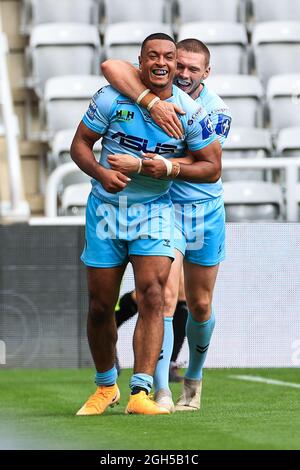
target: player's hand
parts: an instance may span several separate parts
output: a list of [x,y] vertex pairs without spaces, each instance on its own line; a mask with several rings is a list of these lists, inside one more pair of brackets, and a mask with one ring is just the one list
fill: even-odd
[[142,170],[142,174],[148,176],[155,178],[158,178],[165,177],[167,173],[167,169],[165,163],[161,160],[155,160],[154,158],[156,154],[150,153],[144,153],[142,157],[147,159],[143,159]]
[[166,101],[160,100],[153,106],[150,112],[152,118],[158,126],[162,128],[170,137],[174,137],[178,139],[181,139],[183,135],[183,129],[180,121],[176,113],[183,115],[186,114],[180,107],[175,104],[170,103]]
[[110,193],[116,193],[122,191],[127,185],[131,180],[130,178],[118,171],[112,170],[106,170],[104,175],[101,179],[101,183],[105,190]]
[[112,169],[121,172],[126,175],[132,173],[137,172],[139,168],[140,163],[138,158],[131,156],[133,155],[123,154],[111,154],[109,155],[108,156],[107,161],[110,165]]

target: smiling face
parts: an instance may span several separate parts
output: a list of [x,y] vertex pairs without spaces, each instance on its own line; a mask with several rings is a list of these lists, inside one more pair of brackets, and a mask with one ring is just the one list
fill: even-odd
[[157,39],[147,41],[147,42],[142,50],[140,59],[141,78],[144,84],[159,96],[164,99],[170,96],[172,88],[172,82],[175,74],[176,66],[176,49],[175,44],[167,40]]
[[202,88],[202,81],[206,79],[210,72],[210,68],[207,62],[206,56],[202,53],[194,52],[190,52],[183,49],[178,49],[177,54],[177,66],[176,75],[174,80],[174,84],[190,95],[194,100],[200,95]]

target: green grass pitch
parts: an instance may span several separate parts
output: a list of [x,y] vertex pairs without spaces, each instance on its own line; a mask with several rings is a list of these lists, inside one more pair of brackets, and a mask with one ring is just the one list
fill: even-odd
[[[268,384],[234,380],[229,376],[240,374],[254,375],[266,378],[290,382],[299,383],[299,369],[205,369],[202,399],[202,407],[200,412],[177,413],[166,416],[145,416],[125,415],[124,411],[129,393],[128,383],[131,371],[123,369],[118,381],[121,391],[121,402],[119,406],[107,410],[104,415],[93,417],[75,417],[76,412],[95,389],[93,382],[94,374],[92,369],[70,370],[21,370],[1,370],[0,375],[0,448],[27,449],[97,449],[101,450],[126,449],[162,450],[243,449],[300,449],[300,389]],[[178,397],[181,385],[172,385],[174,398]]]

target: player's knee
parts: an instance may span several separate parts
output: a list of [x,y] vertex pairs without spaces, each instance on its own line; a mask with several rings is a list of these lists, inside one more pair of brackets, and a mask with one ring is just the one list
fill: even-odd
[[155,309],[156,311],[161,309],[163,302],[163,288],[159,281],[153,281],[151,282],[145,282],[139,289],[139,296],[142,300],[143,305],[148,309]]
[[91,322],[97,324],[105,322],[111,318],[113,314],[113,310],[111,306],[106,302],[103,300],[96,299],[94,298],[95,299],[90,299],[89,306],[89,318]]
[[198,299],[193,302],[191,306],[191,311],[192,315],[196,321],[203,322],[209,320],[211,313],[211,300],[208,296],[207,298]]

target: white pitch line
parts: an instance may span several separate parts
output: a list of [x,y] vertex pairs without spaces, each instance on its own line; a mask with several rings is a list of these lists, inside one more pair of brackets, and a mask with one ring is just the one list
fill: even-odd
[[289,387],[296,388],[300,388],[300,384],[298,383],[293,383],[276,380],[270,379],[266,379],[262,377],[257,376],[245,375],[233,375],[229,376],[229,377],[234,379],[255,382],[264,383],[272,385],[276,385]]

